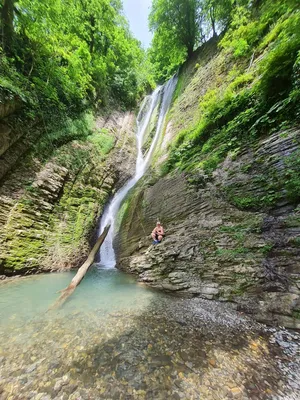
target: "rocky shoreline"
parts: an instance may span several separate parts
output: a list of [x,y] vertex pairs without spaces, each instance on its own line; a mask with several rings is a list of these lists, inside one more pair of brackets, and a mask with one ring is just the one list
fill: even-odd
[[9,329],[2,328],[1,332],[5,345],[0,346],[0,371],[2,378],[0,388],[0,398],[4,400],[12,399],[56,400],[137,399],[142,400],[163,399],[196,399],[200,397],[209,400],[225,399],[298,400],[300,393],[299,379],[300,363],[300,334],[283,329],[267,328],[233,309],[231,305],[202,299],[183,299],[159,294],[145,307],[142,300],[138,305],[118,312],[104,313],[100,310],[89,312],[74,311],[67,316],[63,313],[39,317],[19,327],[15,325],[13,339]]

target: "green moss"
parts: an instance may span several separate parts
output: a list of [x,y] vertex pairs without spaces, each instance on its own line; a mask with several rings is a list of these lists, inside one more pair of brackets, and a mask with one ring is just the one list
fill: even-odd
[[266,256],[270,253],[274,246],[274,244],[267,244],[263,246],[264,247],[259,248],[259,251],[265,256]]
[[286,168],[283,175],[282,180],[282,184],[286,192],[287,196],[292,202],[297,203],[300,199],[300,150],[299,150],[285,158],[285,162]]
[[300,237],[296,237],[292,238],[289,242],[291,244],[295,246],[295,247],[299,247],[300,249]]
[[12,211],[3,231],[6,239],[2,246],[2,252],[1,256],[2,260],[2,269],[11,273],[27,269],[40,267],[40,263],[42,256],[47,252],[44,246],[45,234],[46,236],[47,225],[42,222],[37,223],[31,213],[32,211],[32,204],[27,204],[25,201],[16,205]]
[[184,87],[184,80],[185,82],[184,75],[182,74],[180,74],[178,78],[178,79],[175,91],[174,92],[172,101],[174,102],[182,94]]
[[215,251],[215,255],[220,257],[223,258],[235,258],[241,255],[250,253],[252,250],[248,248],[244,247],[238,247],[236,248],[228,249],[220,248]]
[[62,118],[57,118],[57,122],[53,121],[50,127],[46,127],[45,130],[46,130],[34,146],[35,155],[40,159],[46,162],[52,154],[56,154],[58,149],[71,142],[77,140],[86,140],[88,136],[92,134],[94,129],[94,119],[92,113],[84,113],[76,119],[72,119],[68,117]]
[[229,196],[229,200],[237,207],[241,209],[251,209],[256,208],[261,205],[258,198],[253,196],[252,198],[251,196],[245,197],[240,197],[232,195],[233,196]]
[[296,227],[300,227],[300,215],[296,214],[293,214],[288,216],[285,222],[285,225],[290,228]]
[[236,282],[230,292],[230,296],[232,296],[232,299],[237,296],[241,296],[248,292],[252,289],[251,288],[255,287],[255,283],[253,282],[249,282],[244,276],[244,281],[240,282]]
[[[51,158],[51,163],[56,164],[59,168],[63,167],[67,168],[69,172],[65,179],[61,193],[57,193],[57,200],[49,199],[46,192],[32,185],[32,180],[24,180],[24,193],[10,212],[9,218],[1,234],[2,243],[1,248],[1,268],[2,272],[11,274],[31,269],[63,267],[66,263],[73,265],[89,251],[89,241],[97,219],[109,197],[114,181],[113,176],[105,186],[105,191],[102,187],[103,182],[106,178],[104,167],[105,157],[114,144],[113,134],[95,131],[91,136],[89,131],[86,140],[72,141],[49,151],[47,159]],[[37,144],[34,151],[27,155],[24,165],[29,170],[33,169],[36,155]],[[46,153],[42,153],[40,160],[44,161]],[[42,148],[46,143],[43,138]]]
[[115,140],[114,136],[110,133],[103,129],[98,132],[88,137],[88,141],[92,143],[99,152],[100,154],[105,155],[109,153],[113,148],[114,146]]
[[296,319],[299,319],[300,321],[300,310],[293,310],[292,313],[292,317]]
[[[226,187],[224,191],[228,200],[233,204],[240,209],[250,210],[255,209],[265,209],[273,207],[281,200],[286,199],[291,203],[297,203],[300,198],[300,151],[298,150],[293,153],[280,159],[276,160],[265,160],[265,167],[262,165],[259,169],[264,170],[264,174],[256,174],[254,168],[259,164],[257,159],[251,166],[247,165],[243,171],[248,171],[252,168],[254,171],[248,182],[247,187],[244,183],[240,184],[238,182]],[[285,164],[285,168],[277,170],[267,165],[269,161],[273,162],[277,161]],[[250,195],[251,192],[258,192],[258,195]]]
[[[60,200],[59,204],[55,207],[53,215],[50,220],[51,232],[47,238],[46,245],[49,249],[49,255],[55,262],[59,262],[60,258],[65,259],[69,258],[70,261],[80,257],[88,251],[89,245],[89,237],[95,225],[96,220],[108,199],[109,194],[96,187],[91,186],[88,182],[90,177],[93,172],[97,173],[97,166],[93,168],[91,164],[87,169],[83,171],[75,183],[70,183],[65,186],[63,195]],[[97,162],[97,158],[94,158],[96,153],[91,152],[90,155],[92,162]],[[99,180],[98,184],[101,185],[101,176],[99,171]]]
[[252,165],[250,164],[246,164],[248,165],[244,165],[241,167],[241,171],[244,173],[247,173],[251,171]]
[[129,209],[133,194],[131,193],[129,193],[124,200],[118,212],[115,224],[116,228],[116,231],[119,231],[122,221],[126,219],[128,215]]

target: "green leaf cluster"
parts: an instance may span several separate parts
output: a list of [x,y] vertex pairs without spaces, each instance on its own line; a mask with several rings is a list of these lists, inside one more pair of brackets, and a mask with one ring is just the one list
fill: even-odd
[[[199,106],[199,118],[194,125],[180,132],[171,148],[169,159],[164,168],[164,173],[175,168],[186,170],[201,169],[210,174],[227,155],[234,157],[242,145],[254,142],[257,138],[279,129],[284,129],[296,124],[300,121],[299,84],[300,14],[296,4],[293,0],[281,1],[265,0],[260,8],[238,7],[238,13],[220,43],[220,49],[223,55],[224,64],[229,62],[231,66],[221,85],[208,91],[201,99]],[[247,44],[244,48],[239,42]]]
[[215,36],[222,31],[228,25],[233,5],[232,0],[153,0],[151,12],[149,18],[150,29],[155,33],[150,51],[150,57],[154,67],[154,71],[156,80],[162,81],[170,77],[186,59],[191,57],[194,51],[197,47],[211,36]]
[[[143,94],[154,86],[148,57],[138,41],[131,34],[127,22],[123,16],[122,5],[119,0],[42,0],[5,0],[1,10],[1,36],[3,47],[0,57],[1,78],[0,83],[0,93],[3,102],[7,97],[18,97],[23,101],[28,99],[45,114],[46,119],[53,111],[66,113],[70,116],[75,115],[92,106],[104,106],[114,102],[124,107],[133,107]],[[9,8],[11,12],[4,12]]]

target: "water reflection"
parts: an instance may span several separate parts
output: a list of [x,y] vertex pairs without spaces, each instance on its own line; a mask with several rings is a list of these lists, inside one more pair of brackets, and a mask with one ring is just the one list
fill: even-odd
[[[0,293],[1,304],[7,305],[1,311],[0,377],[0,399],[78,400],[83,399],[186,399],[275,399],[279,391],[290,392],[283,381],[281,372],[278,368],[276,357],[282,356],[275,346],[270,345],[268,337],[257,324],[252,323],[231,310],[227,306],[197,299],[192,300],[175,298],[160,294],[136,285],[133,278],[113,270],[103,270],[94,267],[75,294],[62,310],[49,313],[44,312],[57,296],[55,292],[67,285],[72,274],[63,274],[34,277],[1,286]],[[9,308],[14,314],[14,321],[8,315]]]

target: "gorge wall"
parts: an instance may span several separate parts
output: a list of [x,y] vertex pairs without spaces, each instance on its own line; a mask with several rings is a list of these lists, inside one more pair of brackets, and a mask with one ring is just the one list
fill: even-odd
[[[119,233],[116,239],[116,247],[118,251],[118,265],[120,269],[137,275],[139,280],[151,286],[184,296],[195,296],[222,301],[234,302],[239,310],[251,314],[259,321],[300,329],[300,211],[294,183],[299,177],[298,167],[300,139],[300,129],[296,126],[273,130],[248,143],[244,141],[229,149],[224,157],[216,163],[211,156],[219,143],[209,146],[202,159],[197,159],[197,167],[192,158],[186,161],[189,168],[166,171],[165,164],[170,158],[173,143],[182,130],[201,117],[200,101],[212,90],[221,90],[228,82],[228,76],[232,63],[218,47],[214,38],[199,50],[180,72],[178,84],[162,138],[153,159],[151,170],[128,196],[120,211],[119,218],[121,222]],[[161,219],[166,231],[166,238],[160,245],[152,246],[150,235],[157,219]],[[212,169],[203,168],[203,159],[214,164]],[[261,59],[260,54],[253,62],[253,69]],[[249,63],[240,66],[248,69]],[[187,157],[184,149],[182,158]],[[192,146],[188,142],[186,150]]]
[[10,104],[3,108],[0,136],[0,148],[1,152],[0,165],[0,276],[66,269],[78,266],[88,253],[95,227],[104,207],[112,193],[129,178],[134,171],[135,163],[135,117],[133,113],[116,111],[98,116],[86,138],[79,140],[71,140],[63,134],[56,143],[50,143],[41,123],[33,124],[18,122],[17,109]]

